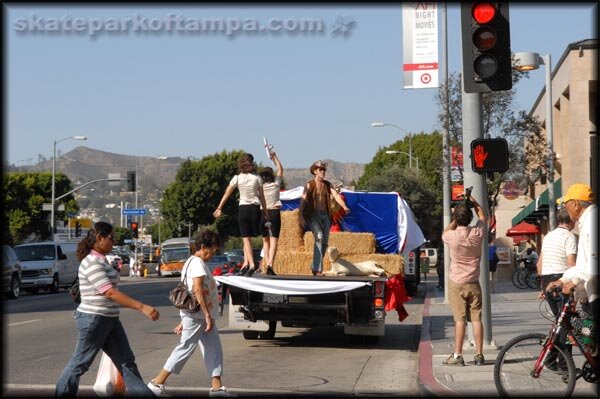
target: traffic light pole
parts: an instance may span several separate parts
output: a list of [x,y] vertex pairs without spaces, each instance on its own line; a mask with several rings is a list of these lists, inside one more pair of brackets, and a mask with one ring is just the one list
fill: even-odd
[[[483,138],[481,98],[479,93],[465,93],[463,83],[462,102],[463,148],[463,154],[471,154],[471,142],[476,139]],[[489,278],[488,247],[488,224],[486,223],[482,248],[482,254],[480,264],[480,275],[479,280],[482,293],[482,322],[484,334],[484,346],[491,347],[496,347],[495,343],[492,338],[491,307],[491,302]],[[465,160],[464,164],[463,177],[464,187],[473,187],[472,192],[473,196],[481,206],[487,218],[489,214],[488,203],[488,196],[485,177],[485,174],[478,174],[472,170],[471,163]]]

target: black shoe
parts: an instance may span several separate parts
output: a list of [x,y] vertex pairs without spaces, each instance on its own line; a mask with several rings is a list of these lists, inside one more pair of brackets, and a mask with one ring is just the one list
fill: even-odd
[[273,276],[277,275],[276,274],[273,269],[271,265],[267,266],[267,268],[266,275]]
[[244,275],[247,277],[251,277],[258,269],[258,266],[254,266],[256,267],[250,268],[248,269]]
[[238,272],[238,275],[243,276],[248,272],[249,268],[248,266],[243,266],[245,267],[240,268]]

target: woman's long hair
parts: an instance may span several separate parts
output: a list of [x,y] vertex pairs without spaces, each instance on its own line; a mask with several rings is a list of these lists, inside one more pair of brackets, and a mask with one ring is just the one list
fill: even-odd
[[248,153],[244,153],[238,160],[238,168],[240,173],[252,173],[255,171],[254,160],[253,155]]
[[79,242],[76,255],[78,261],[82,261],[91,251],[96,241],[97,236],[107,237],[109,235],[113,232],[113,226],[109,223],[100,221],[94,224],[92,228],[89,229],[86,236]]

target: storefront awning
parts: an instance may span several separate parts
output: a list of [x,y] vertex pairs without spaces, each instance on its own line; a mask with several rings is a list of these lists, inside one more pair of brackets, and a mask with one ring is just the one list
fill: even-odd
[[[535,200],[531,202],[512,219],[512,227],[523,221],[535,221],[548,214],[548,191],[547,189],[538,196]],[[559,179],[553,183],[554,191],[554,197],[556,199],[562,196],[562,188],[561,179]]]

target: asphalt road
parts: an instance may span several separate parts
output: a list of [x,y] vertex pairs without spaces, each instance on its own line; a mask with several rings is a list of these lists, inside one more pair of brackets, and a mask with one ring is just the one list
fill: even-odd
[[[388,313],[386,320],[386,335],[376,344],[368,345],[344,335],[342,327],[307,329],[283,328],[279,326],[274,340],[244,340],[241,331],[228,328],[227,312],[218,322],[225,354],[223,383],[239,396],[277,396],[281,395],[316,396],[338,396],[365,395],[382,396],[419,395],[417,350],[421,326],[423,296],[419,295],[406,306],[410,316],[400,324],[395,311]],[[62,289],[58,294],[42,293],[33,295],[25,294],[15,301],[4,301],[3,356],[3,395],[43,396],[52,394],[54,383],[73,352],[76,336],[72,314],[76,306],[66,291]],[[171,331],[179,321],[178,311],[169,304],[167,292],[178,283],[176,278],[156,278],[136,279],[124,278],[119,288],[128,294],[158,308],[161,314],[160,321],[153,322],[137,311],[122,308],[121,319],[125,327],[140,370],[144,379],[148,380],[158,373],[179,338]],[[206,395],[210,381],[198,352],[190,360],[180,375],[173,375],[166,386],[174,396]],[[100,356],[82,378],[80,394],[85,395],[94,382]]]

